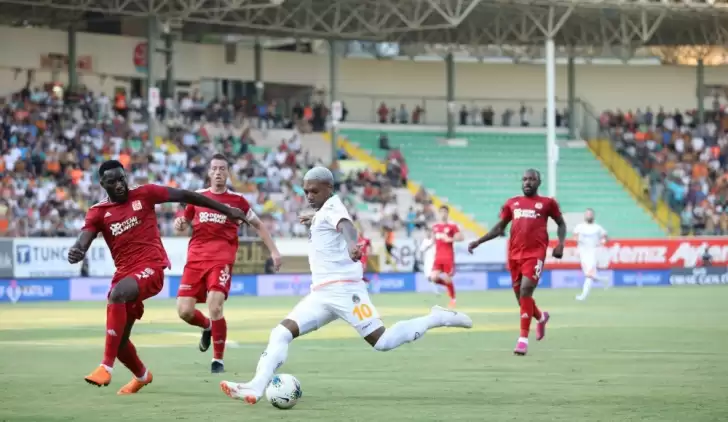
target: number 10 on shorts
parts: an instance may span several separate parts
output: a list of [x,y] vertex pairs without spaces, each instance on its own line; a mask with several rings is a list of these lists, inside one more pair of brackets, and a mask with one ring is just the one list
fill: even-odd
[[367,304],[361,304],[355,306],[352,312],[357,318],[360,321],[372,317],[372,311],[371,307]]

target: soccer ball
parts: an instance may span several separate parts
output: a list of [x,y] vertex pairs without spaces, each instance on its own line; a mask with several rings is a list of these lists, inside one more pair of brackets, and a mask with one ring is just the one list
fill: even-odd
[[268,385],[265,391],[266,398],[273,406],[279,409],[289,409],[295,406],[302,394],[300,382],[292,375],[288,374],[279,374],[274,376]]

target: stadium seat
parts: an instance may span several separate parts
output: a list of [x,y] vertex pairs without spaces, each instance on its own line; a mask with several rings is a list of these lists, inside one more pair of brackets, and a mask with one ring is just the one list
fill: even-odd
[[[488,226],[496,221],[500,207],[504,200],[520,192],[520,179],[524,170],[531,167],[541,170],[543,178],[542,193],[548,195],[547,186],[545,136],[540,134],[486,133],[461,135],[469,140],[466,147],[454,147],[443,145],[437,141],[445,135],[429,132],[409,132],[393,131],[387,133],[391,147],[401,149],[407,161],[411,180],[422,183],[428,190],[471,215],[480,223]],[[600,223],[615,237],[629,238],[666,236],[661,228],[596,159],[587,148],[561,148],[557,179],[558,197],[570,227],[574,225],[587,207],[594,208]],[[379,131],[344,129],[341,134],[381,160],[387,153],[379,148]]]

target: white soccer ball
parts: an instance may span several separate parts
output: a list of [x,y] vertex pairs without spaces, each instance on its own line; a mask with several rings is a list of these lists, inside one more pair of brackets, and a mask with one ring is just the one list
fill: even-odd
[[297,402],[302,395],[302,391],[300,383],[293,375],[287,374],[279,374],[274,376],[266,388],[265,393],[267,400],[275,407],[279,409],[289,409],[295,406]]

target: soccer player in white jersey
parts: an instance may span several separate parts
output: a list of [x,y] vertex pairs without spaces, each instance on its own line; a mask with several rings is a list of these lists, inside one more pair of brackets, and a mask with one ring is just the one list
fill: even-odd
[[580,255],[581,267],[585,277],[582,293],[575,298],[580,301],[586,300],[594,281],[601,281],[598,277],[597,270],[598,253],[602,245],[606,244],[607,238],[607,232],[598,224],[594,222],[595,216],[593,209],[586,209],[584,216],[584,222],[578,224],[574,229],[574,237],[577,242],[579,255]]
[[311,292],[299,302],[284,320],[272,330],[266,350],[262,353],[253,379],[245,383],[222,381],[220,385],[223,392],[230,397],[253,404],[259,401],[275,372],[286,360],[290,343],[293,339],[318,329],[337,319],[342,319],[351,325],[376,351],[388,351],[420,338],[430,329],[438,327],[453,327],[472,328],[472,321],[467,315],[436,306],[426,316],[398,322],[386,330],[370,298],[363,277],[363,268],[358,262],[361,252],[357,242],[357,231],[347,210],[341,201],[333,192],[333,174],[325,167],[315,167],[307,172],[304,178],[304,191],[308,202],[316,212],[311,215],[301,216],[301,223],[310,225],[308,254],[312,277]]
[[440,285],[433,282],[430,278],[434,265],[435,255],[435,241],[431,229],[427,228],[425,237],[420,244],[419,250],[422,255],[422,262],[423,266],[422,271],[425,276],[430,282],[433,292],[439,295],[441,294]]

